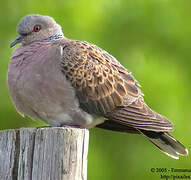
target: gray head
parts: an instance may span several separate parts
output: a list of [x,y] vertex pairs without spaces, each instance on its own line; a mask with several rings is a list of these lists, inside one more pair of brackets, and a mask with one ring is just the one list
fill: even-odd
[[48,16],[44,16],[35,14],[31,15],[29,15],[22,18],[17,27],[17,31],[19,35],[19,36],[16,40],[11,43],[10,47],[12,47],[18,43],[22,42],[24,44],[28,44],[34,41],[39,41],[48,39],[55,36],[59,37],[63,37],[63,33],[60,25],[57,24],[54,19]]

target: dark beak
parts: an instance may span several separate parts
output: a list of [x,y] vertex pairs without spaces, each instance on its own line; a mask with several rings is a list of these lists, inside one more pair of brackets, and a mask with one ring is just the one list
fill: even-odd
[[23,41],[24,37],[22,36],[20,36],[10,44],[10,48],[11,48],[17,44]]

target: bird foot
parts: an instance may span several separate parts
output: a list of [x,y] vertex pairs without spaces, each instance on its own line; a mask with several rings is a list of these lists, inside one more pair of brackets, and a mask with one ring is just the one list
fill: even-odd
[[85,129],[83,126],[77,125],[61,125],[60,127],[72,128]]

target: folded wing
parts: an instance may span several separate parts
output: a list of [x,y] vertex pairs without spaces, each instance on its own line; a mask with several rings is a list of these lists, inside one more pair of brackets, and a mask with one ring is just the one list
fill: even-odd
[[171,131],[173,127],[172,123],[162,116],[153,111],[144,103],[143,96],[138,83],[128,70],[123,67],[113,56],[98,47],[87,42],[77,41],[69,41],[64,43],[61,61],[61,69],[67,78],[67,79],[71,81],[72,85],[76,90],[76,92],[81,108],[90,114],[94,114],[99,116],[103,116],[113,122],[113,123],[106,123],[105,128],[109,126],[113,128],[114,122],[122,126],[128,127],[131,129],[138,129],[154,131]]

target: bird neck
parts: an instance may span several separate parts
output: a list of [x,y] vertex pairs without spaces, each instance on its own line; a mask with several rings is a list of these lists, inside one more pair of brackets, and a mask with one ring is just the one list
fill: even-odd
[[52,36],[51,36],[47,39],[46,40],[46,41],[51,42],[65,38],[64,37],[64,35],[62,34],[56,34]]

